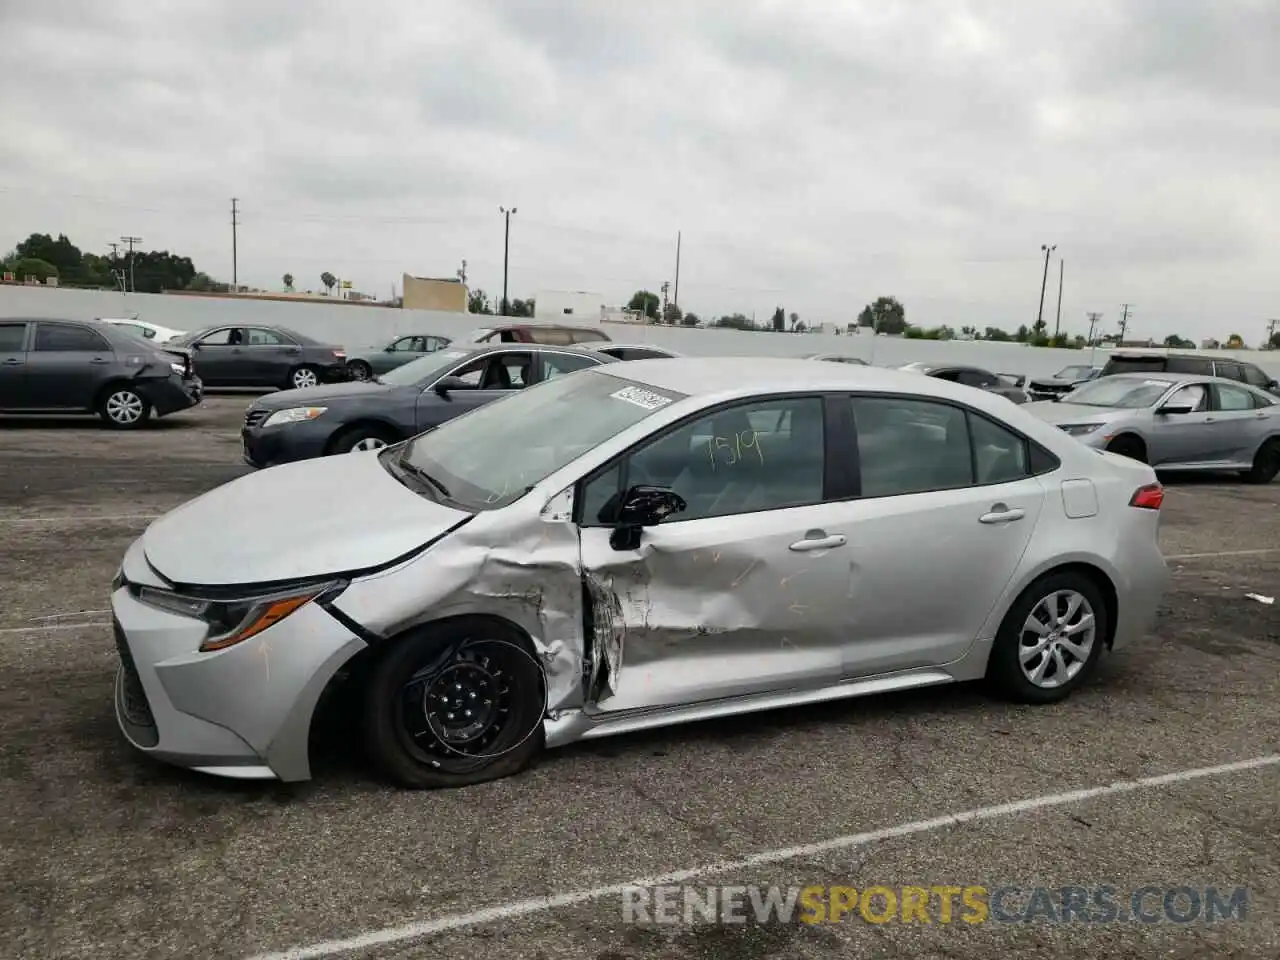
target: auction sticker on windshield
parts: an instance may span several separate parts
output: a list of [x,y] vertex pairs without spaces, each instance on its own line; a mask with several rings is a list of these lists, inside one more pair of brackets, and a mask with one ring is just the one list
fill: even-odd
[[672,402],[671,398],[637,387],[626,387],[609,395],[610,397],[628,402],[650,411],[655,410]]

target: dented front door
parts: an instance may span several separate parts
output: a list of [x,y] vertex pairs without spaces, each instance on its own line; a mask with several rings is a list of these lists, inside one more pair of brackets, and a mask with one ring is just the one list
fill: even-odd
[[588,709],[610,712],[677,705],[778,690],[820,686],[840,680],[850,584],[849,529],[839,519],[845,505],[833,503],[667,523],[645,529],[637,550],[615,550],[609,543],[609,528],[581,528],[581,551],[585,598],[590,605],[593,665],[588,694]]

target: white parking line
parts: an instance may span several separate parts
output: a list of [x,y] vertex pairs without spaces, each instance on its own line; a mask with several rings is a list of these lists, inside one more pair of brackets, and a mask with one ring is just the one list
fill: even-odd
[[251,960],[307,960],[408,941],[439,933],[535,914],[622,894],[630,889],[682,883],[701,876],[739,872],[760,866],[863,846],[888,839],[931,832],[969,822],[992,819],[1146,789],[1279,765],[1280,755],[1267,755],[1217,766],[1197,768],[1069,792],[1045,795],[831,839],[818,843],[766,851],[737,860],[710,863],[660,876],[505,903],[479,910],[365,933],[341,940],[331,940],[254,956]]
[[0,635],[6,635],[55,631],[75,630],[88,628],[111,627],[110,621],[82,621],[74,623],[38,624],[32,626],[0,628]]
[[1225,557],[1263,555],[1275,553],[1280,553],[1280,548],[1264,548],[1256,549],[1209,552],[1165,555],[1165,561],[1177,561],[1197,559],[1205,559]]
[[150,520],[158,519],[159,514],[132,515],[73,515],[59,516],[8,518],[0,518],[0,523],[15,524],[111,522]]

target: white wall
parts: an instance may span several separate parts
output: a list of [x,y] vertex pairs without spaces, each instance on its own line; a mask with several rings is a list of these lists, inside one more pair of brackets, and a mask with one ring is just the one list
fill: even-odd
[[[502,318],[454,313],[319,303],[174,296],[0,285],[0,317],[61,317],[80,319],[137,315],[141,319],[185,331],[227,322],[254,323],[283,326],[351,349],[383,344],[395,336],[415,332],[436,333],[459,339],[478,327],[499,324]],[[618,342],[655,343],[688,355],[793,356],[818,352],[837,352],[866,359],[882,367],[916,361],[969,362],[1001,374],[1047,375],[1068,364],[1087,362],[1091,352],[1037,348],[1011,343],[909,340],[861,335],[753,333],[714,328],[706,329],[601,323],[601,328]],[[1221,351],[1254,362],[1280,379],[1280,351]],[[1098,350],[1099,362],[1105,360],[1106,351]]]
[[[596,292],[543,290],[535,293],[535,317],[538,321],[589,325],[600,324],[602,312],[606,306],[606,300],[603,295]],[[567,310],[573,311],[567,314],[563,311]]]

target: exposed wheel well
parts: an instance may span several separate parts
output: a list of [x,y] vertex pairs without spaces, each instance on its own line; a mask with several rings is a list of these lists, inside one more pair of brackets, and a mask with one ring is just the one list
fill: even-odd
[[1108,451],[1114,451],[1117,446],[1132,445],[1141,452],[1144,463],[1147,458],[1147,448],[1145,442],[1141,436],[1128,432],[1120,434],[1113,438],[1107,445]]
[[1108,649],[1112,647],[1117,627],[1118,612],[1118,595],[1116,589],[1109,576],[1101,569],[1091,564],[1083,562],[1073,562],[1049,569],[1038,579],[1055,574],[1066,573],[1075,573],[1086,577],[1097,587],[1103,598],[1106,607],[1107,621],[1107,630],[1104,638]]
[[375,431],[389,441],[403,439],[403,434],[399,429],[385,421],[370,418],[356,421],[337,430],[329,439],[325,446],[324,453],[328,454],[332,453],[338,443],[342,438],[360,430],[368,430]]
[[362,692],[368,672],[383,651],[404,638],[444,626],[453,626],[469,622],[478,630],[485,627],[502,631],[505,639],[518,644],[541,665],[529,633],[512,621],[495,615],[464,614],[431,621],[411,627],[385,638],[377,640],[351,658],[329,681],[318,700],[310,721],[311,742],[319,729],[336,736],[349,731],[349,726],[344,719],[359,715],[355,707]]

